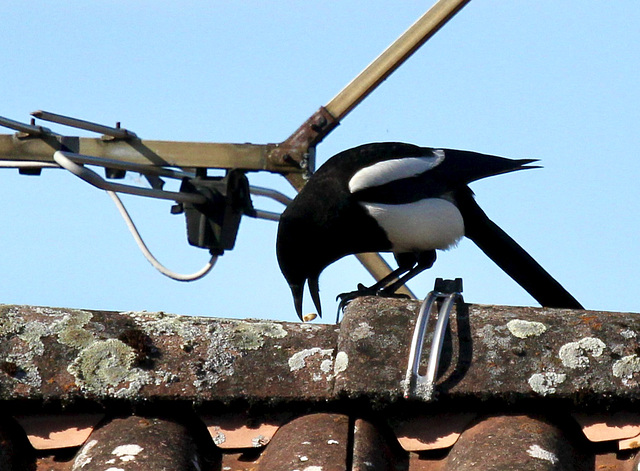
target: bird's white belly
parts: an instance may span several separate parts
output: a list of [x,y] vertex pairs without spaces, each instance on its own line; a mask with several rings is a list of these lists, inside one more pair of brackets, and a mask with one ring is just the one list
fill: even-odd
[[457,207],[449,201],[441,198],[430,198],[411,203],[403,204],[393,204],[361,203],[365,209],[379,224],[384,230],[391,243],[393,252],[404,252],[451,248],[464,236],[464,225],[462,217]]

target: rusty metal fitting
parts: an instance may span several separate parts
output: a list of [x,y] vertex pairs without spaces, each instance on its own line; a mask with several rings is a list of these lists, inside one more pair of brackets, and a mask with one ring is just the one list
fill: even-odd
[[297,173],[306,172],[313,172],[315,164],[314,160],[315,154],[315,146],[340,123],[323,107],[322,107],[312,115],[290,136],[284,141],[276,146],[268,155],[268,159],[272,165],[277,166],[288,167],[288,171]]

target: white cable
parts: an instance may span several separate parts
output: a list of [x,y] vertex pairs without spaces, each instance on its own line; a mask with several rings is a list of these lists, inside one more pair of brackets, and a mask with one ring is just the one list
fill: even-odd
[[149,197],[171,200],[178,202],[183,202],[199,204],[206,202],[206,198],[202,195],[189,193],[165,191],[161,190],[144,188],[128,185],[108,182],[95,172],[85,167],[74,162],[72,159],[76,158],[85,159],[87,156],[61,151],[56,151],[53,155],[53,159],[59,165],[83,180],[100,189],[107,191],[119,192]]
[[[94,186],[105,191],[111,197],[145,258],[162,274],[177,281],[194,281],[206,276],[216,263],[218,256],[213,256],[207,264],[200,270],[192,274],[180,274],[168,269],[157,260],[151,253],[144,242],[128,212],[124,206],[116,191],[137,195],[194,203],[202,203],[203,196],[136,187],[108,182],[93,171],[73,161],[77,160],[84,163],[140,172],[145,174],[150,173],[175,178],[194,177],[191,173],[166,169],[162,168],[158,169],[144,165],[116,161],[68,152],[56,151],[53,156],[55,163],[46,163],[26,161],[14,161],[0,162],[0,167],[34,168],[51,167],[61,167]],[[293,200],[279,191],[251,185],[250,190],[253,195],[267,197],[286,205]],[[268,211],[256,210],[256,217],[274,221],[278,221],[280,217],[279,213]]]
[[[148,249],[124,205],[114,190],[145,196],[152,196],[180,201],[184,196],[180,193],[152,190],[111,183],[107,182],[96,173],[71,161],[70,157],[77,155],[56,150],[53,157],[56,163],[80,178],[105,191],[111,197],[145,258],[162,274],[177,281],[194,281],[206,276],[216,263],[218,256],[213,256],[203,268],[193,274],[180,274],[168,269],[155,258]],[[185,195],[190,198],[195,195]]]
[[218,256],[213,256],[207,264],[200,270],[192,274],[179,274],[168,269],[159,262],[151,253],[146,246],[129,214],[118,195],[114,191],[105,190],[107,194],[111,197],[135,240],[138,246],[145,257],[159,272],[168,277],[177,281],[181,281],[185,282],[198,280],[208,274],[215,264],[217,260]]

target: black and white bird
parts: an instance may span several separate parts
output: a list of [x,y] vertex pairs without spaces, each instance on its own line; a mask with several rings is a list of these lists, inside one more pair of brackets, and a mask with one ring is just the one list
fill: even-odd
[[569,293],[510,237],[488,218],[475,201],[469,183],[486,177],[533,167],[531,159],[515,160],[467,151],[421,147],[404,143],[371,143],[338,153],[321,166],[280,217],[277,240],[277,257],[282,272],[292,291],[296,311],[301,320],[304,287],[307,282],[316,310],[321,314],[318,279],[321,273],[328,265],[347,255],[368,252],[393,252],[399,268],[371,287],[357,286],[359,290],[341,295],[344,302],[360,294],[390,295],[409,279],[433,265],[437,251],[453,248],[464,235],[475,242],[479,248],[538,301],[542,306],[581,309],[580,303]]

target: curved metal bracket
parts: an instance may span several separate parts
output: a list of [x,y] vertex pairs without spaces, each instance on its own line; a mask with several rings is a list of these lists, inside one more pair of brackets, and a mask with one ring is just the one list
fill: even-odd
[[[437,278],[435,284],[434,290],[429,293],[422,303],[415,326],[410,349],[407,370],[403,384],[403,391],[405,399],[417,395],[431,397],[432,395],[440,360],[446,330],[451,311],[458,302],[462,302],[462,279],[450,280],[444,280]],[[426,375],[422,376],[418,372],[422,355],[424,341],[427,333],[427,327],[431,311],[437,302],[442,302],[440,307],[431,345]]]

